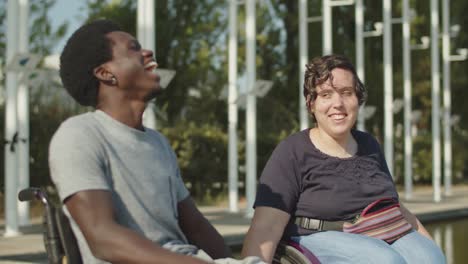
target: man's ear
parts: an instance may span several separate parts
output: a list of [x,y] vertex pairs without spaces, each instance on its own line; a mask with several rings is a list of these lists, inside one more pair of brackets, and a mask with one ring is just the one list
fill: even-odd
[[112,73],[108,71],[104,65],[101,65],[94,68],[93,73],[96,78],[101,82],[108,85],[117,85],[117,81],[115,77]]

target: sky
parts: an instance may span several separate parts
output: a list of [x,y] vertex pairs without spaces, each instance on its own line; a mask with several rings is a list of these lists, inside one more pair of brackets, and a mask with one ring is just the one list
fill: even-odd
[[55,5],[49,10],[49,16],[51,20],[52,26],[55,29],[61,24],[66,21],[70,23],[67,32],[65,36],[53,49],[53,53],[60,53],[64,46],[66,41],[71,34],[84,22],[84,15],[82,10],[79,10],[86,4],[84,0],[57,0]]

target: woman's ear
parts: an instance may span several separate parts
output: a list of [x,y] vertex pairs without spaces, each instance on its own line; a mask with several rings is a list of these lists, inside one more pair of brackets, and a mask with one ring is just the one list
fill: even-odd
[[117,80],[114,75],[105,68],[104,65],[101,65],[94,68],[93,73],[96,78],[101,82],[107,85],[116,86],[117,84]]
[[306,105],[309,111],[311,111],[312,103],[313,105],[312,99],[310,94],[309,93],[306,97]]
[[313,109],[315,101],[312,100],[312,96],[310,94],[306,96],[306,103],[307,109],[311,115],[314,115],[314,109]]

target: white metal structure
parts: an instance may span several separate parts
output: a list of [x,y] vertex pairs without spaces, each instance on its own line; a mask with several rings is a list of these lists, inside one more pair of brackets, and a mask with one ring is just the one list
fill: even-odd
[[412,198],[413,188],[413,173],[412,168],[413,158],[412,160],[413,152],[413,128],[415,120],[414,112],[412,109],[412,103],[411,98],[412,90],[411,67],[411,50],[420,49],[428,49],[430,40],[428,36],[421,37],[421,44],[412,46],[410,43],[411,33],[410,28],[411,14],[411,10],[409,6],[409,0],[403,0],[402,5],[402,28],[403,36],[402,40],[403,54],[403,78],[404,100],[403,98],[404,104],[404,187],[405,199],[409,200]]
[[305,70],[305,66],[308,61],[308,23],[307,0],[299,0],[299,7],[298,5],[299,13],[299,18],[298,22],[299,26],[299,99],[298,103],[299,107],[299,118],[300,130],[306,129],[309,126],[307,110],[304,103],[303,91]]
[[459,61],[467,59],[467,49],[458,49],[459,55],[451,55],[450,40],[450,0],[444,0],[442,6],[443,31],[442,33],[443,53],[442,51],[443,67],[443,127],[444,131],[443,135],[444,145],[444,168],[443,173],[444,179],[444,193],[447,197],[452,194],[452,159],[451,124],[451,72],[450,61]]
[[305,129],[309,127],[308,110],[305,105],[304,101],[303,90],[305,71],[305,66],[308,62],[308,24],[314,22],[322,22],[324,16],[312,17],[308,17],[308,9],[307,0],[299,0],[298,6],[299,16],[298,24],[299,30],[299,99],[298,103],[299,107],[299,124],[301,130]]
[[[30,182],[30,173],[29,169],[30,155],[29,146],[30,142],[29,127],[30,120],[29,115],[29,89],[24,81],[23,83],[18,82],[17,101],[18,134],[18,185],[17,192],[28,187]],[[29,0],[19,0],[18,29],[18,52],[23,52],[25,53],[29,51],[29,28],[28,24]],[[25,226],[30,224],[29,209],[29,202],[18,203],[18,210],[19,226]],[[18,79],[26,79],[27,72],[22,72],[22,76],[18,76]]]
[[405,0],[404,0],[403,5],[403,55],[404,103],[404,161],[404,187],[405,199],[409,200],[412,198],[413,188],[413,172],[412,168],[413,146],[413,139],[416,135],[417,128],[415,123],[421,118],[421,110],[412,110],[411,93],[412,95],[411,68],[411,50],[417,50],[428,49],[430,44],[430,38],[426,36],[421,37],[421,44],[410,45],[410,33],[409,3]]
[[[363,0],[356,0],[355,7],[355,31],[356,53],[356,69],[358,77],[359,77],[363,83],[365,79],[364,60],[364,40],[363,36],[364,30],[364,17]],[[361,105],[359,111],[357,126],[358,130],[365,131],[364,106],[365,105]]]
[[[156,57],[156,27],[155,12],[156,8],[155,4],[155,0],[138,0],[137,5],[137,38],[143,48],[153,50]],[[147,106],[143,115],[143,122],[146,127],[154,129],[157,127],[156,114],[158,111],[155,98]],[[162,89],[166,88],[175,75],[175,71],[166,69],[157,68],[155,71],[160,75],[160,85]]]
[[[7,71],[6,75],[5,108],[5,139],[6,143],[4,148],[5,162],[5,230],[4,237],[15,236],[19,234],[18,223],[18,212],[17,207],[18,203],[16,198],[18,186],[17,169],[18,162],[16,150],[16,142],[13,140],[18,129],[17,118],[17,86],[18,82],[16,73]],[[18,50],[18,31],[19,3],[15,0],[9,0],[7,4],[7,8],[6,57],[7,64]]]
[[228,46],[229,52],[228,71],[228,98],[227,102],[228,106],[228,172],[229,212],[238,212],[238,160],[237,137],[238,109],[236,100],[237,98],[237,25],[237,0],[229,0],[229,38]]
[[322,55],[330,55],[333,51],[333,42],[332,37],[333,39],[332,28],[333,30],[332,21],[332,7],[351,5],[354,4],[354,0],[322,0]]
[[451,189],[452,171],[452,155],[450,114],[451,116],[451,99],[450,76],[450,38],[449,34],[450,20],[450,13],[449,6],[450,0],[444,0],[442,4],[442,24],[443,29],[442,36],[442,44],[443,76],[443,127],[444,131],[443,136],[444,143],[443,147],[444,155],[444,165],[443,170],[445,195],[451,195],[452,193]]
[[[381,22],[374,23],[375,30],[370,32],[364,32],[364,11],[363,0],[356,0],[355,5],[355,30],[356,52],[356,70],[357,74],[362,82],[365,83],[365,70],[364,63],[365,59],[364,46],[364,37],[372,37],[381,36],[383,32],[382,29],[383,26]],[[365,119],[366,121],[364,110],[366,105],[361,105],[359,112],[358,118],[357,125],[358,130],[365,131]]]
[[405,198],[408,200],[412,198],[412,191],[413,187],[412,176],[412,161],[413,145],[411,132],[412,124],[411,119],[412,105],[411,96],[412,92],[411,75],[411,57],[410,34],[410,29],[409,0],[403,0],[402,5],[402,12],[403,16],[402,23],[402,30],[403,36],[402,40],[403,52],[403,74],[404,116],[404,182]]
[[393,99],[393,83],[392,60],[392,15],[391,0],[383,0],[383,20],[384,26],[383,31],[383,52],[384,74],[384,146],[385,156],[390,172],[393,178],[393,156],[394,152],[393,147],[393,105],[392,107]]
[[322,0],[322,53],[323,55],[327,55],[332,53],[332,40],[333,33],[332,28],[332,12],[330,2],[331,0]]
[[246,0],[246,73],[247,79],[246,83],[247,93],[246,118],[246,196],[247,204],[246,217],[253,217],[253,206],[256,194],[257,172],[257,167],[256,128],[256,97],[253,91],[256,79],[256,65],[255,61],[256,51],[256,26],[255,15],[256,11],[255,0]]
[[441,161],[440,126],[440,80],[439,57],[438,39],[439,37],[439,13],[438,0],[431,0],[431,75],[432,91],[431,95],[432,99],[432,171],[433,198],[434,202],[441,202]]
[[[155,48],[155,5],[154,0],[138,0],[137,5],[137,38],[143,48],[154,50]],[[156,125],[155,106],[154,102],[150,102],[145,110],[143,117],[143,122],[145,126],[156,130]]]

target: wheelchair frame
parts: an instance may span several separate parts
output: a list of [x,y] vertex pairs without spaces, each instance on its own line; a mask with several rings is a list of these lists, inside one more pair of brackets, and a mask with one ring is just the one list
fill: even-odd
[[61,208],[54,206],[50,201],[46,193],[39,188],[31,187],[20,191],[17,198],[21,201],[29,201],[38,200],[43,204],[44,208],[43,225],[44,229],[43,234],[43,238],[47,256],[50,263],[55,264],[60,264],[64,263],[73,264],[82,264],[81,256],[76,239],[73,233],[68,219]]

